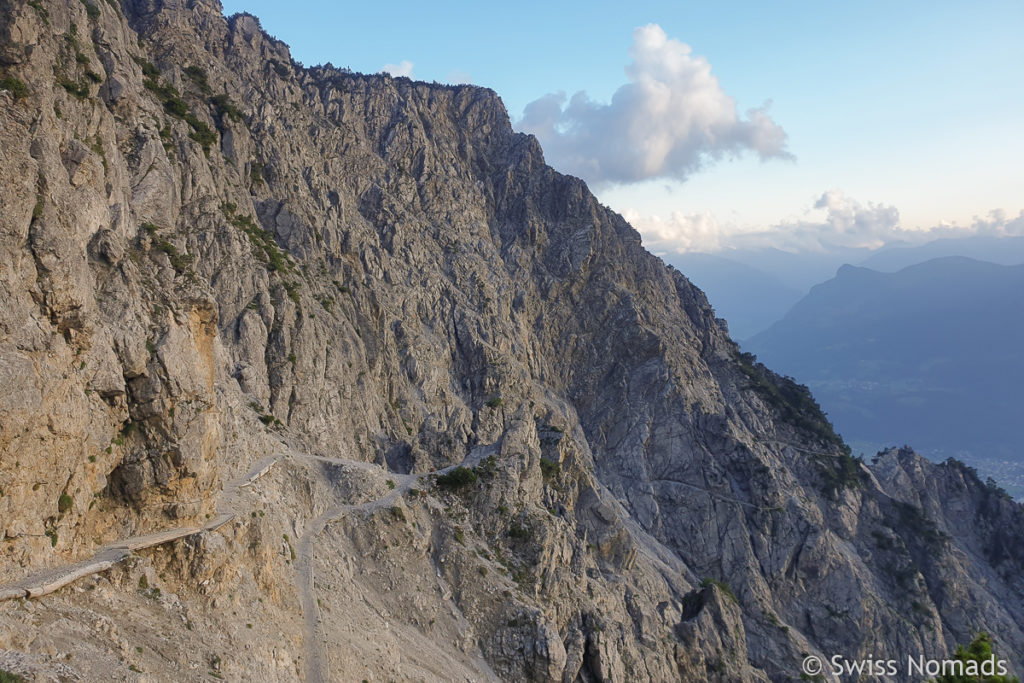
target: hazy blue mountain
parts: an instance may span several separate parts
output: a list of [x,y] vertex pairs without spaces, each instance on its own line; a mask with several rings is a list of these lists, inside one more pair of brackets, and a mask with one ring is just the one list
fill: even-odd
[[918,246],[900,246],[883,248],[869,257],[859,262],[861,266],[884,272],[894,272],[903,268],[932,259],[953,256],[961,256],[1003,265],[1015,265],[1024,263],[1024,237],[999,237],[982,235],[960,238],[948,238],[936,240]]
[[868,249],[860,249],[833,247],[826,251],[813,251],[791,252],[773,248],[743,249],[732,249],[716,252],[715,256],[737,262],[776,278],[787,287],[806,293],[811,287],[832,277],[838,267],[846,263],[857,263],[869,257],[873,252]]
[[832,247],[824,251],[806,252],[789,252],[771,248],[724,250],[713,254],[701,253],[674,254],[663,257],[666,262],[676,267],[706,292],[719,315],[727,320],[733,337],[740,340],[748,339],[776,322],[813,286],[831,278],[843,264],[855,264],[878,271],[892,272],[936,258],[961,256],[1002,265],[1024,264],[1024,237],[975,236],[940,239],[918,245],[896,242],[877,250],[862,248]]
[[736,339],[743,339],[763,330],[782,317],[789,308],[799,300],[806,290],[787,285],[780,278],[748,265],[713,254],[691,253],[666,256],[664,260],[684,273],[689,279],[706,293],[718,316],[728,321],[731,335]]
[[970,455],[972,459],[1024,460],[1020,424],[1024,409],[1024,265],[1006,266],[959,257],[934,259],[890,274],[846,265],[832,279],[815,287],[778,322],[743,344],[769,366],[808,385],[847,441],[874,444],[909,444],[935,455]]

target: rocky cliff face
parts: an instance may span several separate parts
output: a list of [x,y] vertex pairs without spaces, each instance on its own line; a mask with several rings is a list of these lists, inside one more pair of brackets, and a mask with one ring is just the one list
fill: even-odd
[[582,182],[547,168],[535,138],[514,133],[495,93],[301,66],[247,14],[225,19],[214,0],[0,1],[0,523],[0,579],[15,596],[43,570],[67,577],[67,566],[151,532],[181,529],[181,534],[40,599],[0,602],[0,667],[39,677],[270,680],[323,679],[754,680],[798,678],[804,655],[942,657],[983,629],[1019,670],[1024,662],[1024,513],[958,464],[931,465],[907,450],[887,452],[870,466],[851,458],[807,392],[740,354],[698,289],[643,249],[635,230],[595,200]]

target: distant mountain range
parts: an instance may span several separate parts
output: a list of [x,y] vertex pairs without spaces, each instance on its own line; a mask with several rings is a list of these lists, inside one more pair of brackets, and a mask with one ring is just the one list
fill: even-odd
[[1013,265],[1024,264],[1024,237],[1000,237],[982,235],[973,237],[939,239],[918,246],[892,246],[881,249],[861,261],[850,261],[865,267],[884,272],[894,272],[903,268],[937,258],[960,256],[1001,265]]
[[1020,424],[1024,405],[1024,265],[1006,266],[960,257],[935,259],[891,273],[846,265],[830,280],[815,287],[776,324],[747,340],[743,345],[769,366],[809,386],[838,429],[850,442],[910,444],[925,452],[941,455],[969,454],[981,458],[1024,460]]
[[1002,265],[1024,264],[1024,237],[1000,237],[976,235],[971,237],[941,239],[918,245],[898,243],[876,250],[861,248],[835,248],[825,252],[787,252],[775,249],[726,250],[712,254],[696,253],[662,255],[664,260],[681,271],[706,293],[718,316],[728,320],[731,335],[738,340],[748,339],[776,322],[814,286],[831,278],[843,264],[853,264],[883,272],[891,272],[936,258],[962,256]]

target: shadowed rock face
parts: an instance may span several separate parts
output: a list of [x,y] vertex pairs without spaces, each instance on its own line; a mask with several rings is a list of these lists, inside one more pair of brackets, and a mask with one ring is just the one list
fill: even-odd
[[[740,354],[696,287],[642,249],[637,232],[594,199],[582,182],[549,169],[534,138],[514,133],[497,94],[469,86],[449,87],[298,65],[249,15],[224,19],[216,2],[30,3],[0,0],[0,60],[4,75],[26,84],[24,97],[0,91],[0,489],[0,581],[80,560],[114,539],[198,523],[217,510],[221,487],[262,458],[283,453],[281,464],[241,494],[232,524],[153,550],[86,583],[25,606],[10,601],[0,609],[2,662],[43,674],[69,667],[87,678],[134,666],[160,679],[294,680],[301,677],[550,680],[758,680],[797,677],[803,653],[941,657],[984,629],[1019,670],[1024,646],[1023,511],[957,464],[932,465],[906,450],[887,452],[869,467],[850,458],[809,394]],[[376,463],[404,476],[465,463],[476,477],[393,481],[382,468],[344,470],[298,453]],[[323,644],[322,660],[308,666],[310,639]],[[294,570],[313,571],[313,598]]]

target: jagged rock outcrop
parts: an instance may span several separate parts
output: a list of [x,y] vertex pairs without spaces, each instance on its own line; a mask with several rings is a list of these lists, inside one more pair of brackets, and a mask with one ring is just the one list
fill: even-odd
[[870,466],[851,458],[808,393],[740,354],[700,291],[643,249],[636,231],[593,198],[582,182],[547,168],[535,138],[514,133],[497,94],[472,86],[451,87],[300,65],[247,14],[224,18],[214,0],[140,0],[81,2],[0,0],[0,490],[0,582],[86,558],[110,541],[169,527],[199,525],[222,504],[222,488],[264,457],[277,464],[232,500],[233,522],[139,554],[129,562],[40,600],[0,604],[0,664],[45,677],[69,669],[86,678],[144,671],[157,680],[294,679],[779,680],[799,677],[803,655],[945,655],[983,629],[1019,671],[1024,647],[1023,510],[957,464],[933,465],[906,451],[887,452]]

